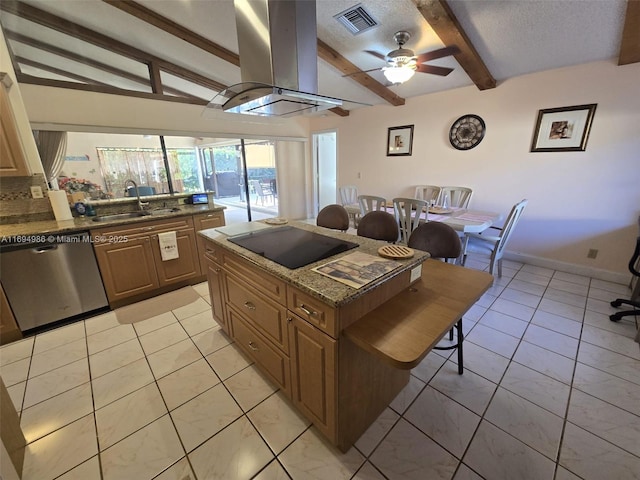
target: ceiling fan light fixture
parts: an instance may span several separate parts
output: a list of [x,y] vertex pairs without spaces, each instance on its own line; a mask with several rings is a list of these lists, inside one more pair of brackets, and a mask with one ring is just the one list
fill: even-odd
[[384,75],[388,81],[394,84],[400,84],[405,82],[409,80],[415,73],[415,67],[411,69],[411,66],[397,66],[395,67],[386,67],[382,69]]

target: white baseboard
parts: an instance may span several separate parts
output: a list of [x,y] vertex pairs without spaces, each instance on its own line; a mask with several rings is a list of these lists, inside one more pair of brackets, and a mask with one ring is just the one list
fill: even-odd
[[573,264],[556,260],[520,253],[505,251],[503,258],[506,259],[536,266],[557,270],[568,273],[590,277],[605,281],[627,285],[629,285],[631,277],[631,273],[624,274],[586,266]]

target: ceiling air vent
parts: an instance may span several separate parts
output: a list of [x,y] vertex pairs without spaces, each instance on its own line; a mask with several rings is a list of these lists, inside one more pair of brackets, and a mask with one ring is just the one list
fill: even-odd
[[334,16],[337,20],[345,26],[353,35],[357,35],[366,31],[379,25],[377,21],[373,17],[360,3]]

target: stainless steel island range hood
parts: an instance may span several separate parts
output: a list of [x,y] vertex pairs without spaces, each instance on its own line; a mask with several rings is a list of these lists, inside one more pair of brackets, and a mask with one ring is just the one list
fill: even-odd
[[287,117],[324,110],[342,105],[343,100],[316,94],[318,89],[316,6],[315,0],[234,0],[238,38],[242,83],[231,86],[218,94],[209,105],[228,112],[267,116]]

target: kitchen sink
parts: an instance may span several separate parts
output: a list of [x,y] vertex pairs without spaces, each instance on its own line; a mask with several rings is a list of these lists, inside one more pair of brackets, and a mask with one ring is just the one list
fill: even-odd
[[150,215],[150,212],[144,212],[138,211],[140,212],[133,212],[117,214],[97,216],[93,218],[93,221],[99,222],[119,220],[126,219],[141,217]]
[[149,213],[153,215],[159,215],[173,213],[181,211],[181,209],[177,207],[172,207],[174,208],[168,208],[152,210],[147,213]]

